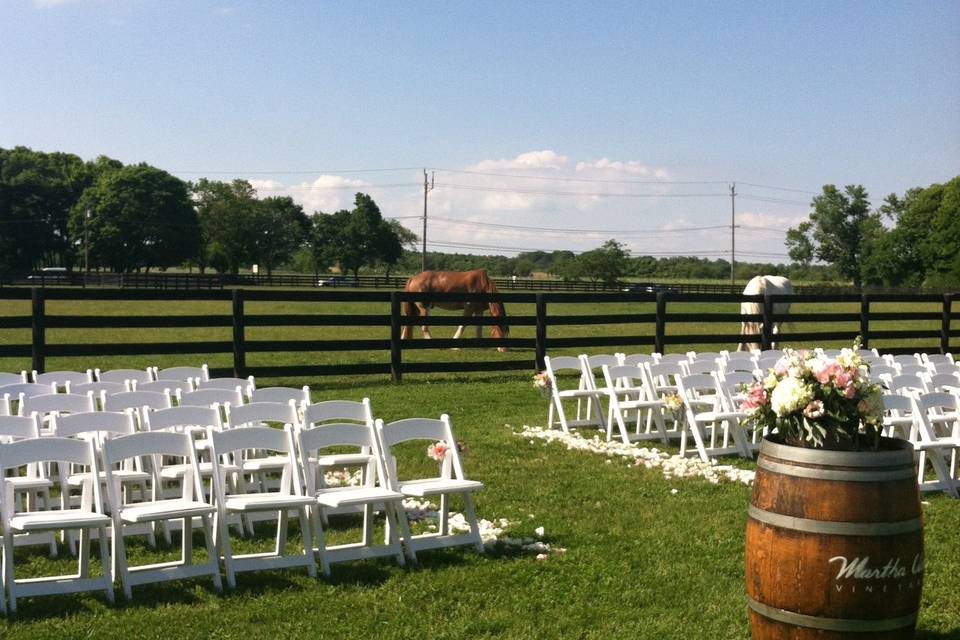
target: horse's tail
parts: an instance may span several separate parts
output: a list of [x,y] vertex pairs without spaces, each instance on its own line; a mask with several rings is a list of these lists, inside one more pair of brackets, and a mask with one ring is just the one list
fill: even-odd
[[[419,309],[416,303],[412,301],[404,301],[402,304],[402,315],[408,317],[420,317]],[[412,337],[413,327],[412,325],[403,325],[401,331],[401,339],[407,339]],[[410,277],[407,281],[405,285],[404,291],[408,292],[411,291],[411,285],[414,281],[414,277]]]
[[[478,283],[481,291],[485,293],[498,293],[498,290],[494,282],[489,277],[485,270],[480,270]],[[505,308],[502,302],[496,301],[488,303],[488,308],[492,317],[497,317],[502,319],[506,318]],[[500,335],[495,337],[500,337],[504,338],[509,337],[509,328],[504,321],[493,326],[493,331],[499,331]]]

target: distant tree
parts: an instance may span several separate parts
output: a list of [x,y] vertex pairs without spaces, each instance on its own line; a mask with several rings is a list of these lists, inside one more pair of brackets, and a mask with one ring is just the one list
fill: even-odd
[[814,210],[810,213],[809,220],[788,231],[786,244],[791,258],[803,264],[809,264],[810,257],[834,265],[842,276],[851,279],[858,290],[862,285],[861,263],[870,243],[879,228],[879,215],[871,213],[868,195],[862,186],[848,185],[842,193],[833,185],[824,185],[822,194],[815,197],[811,204]]
[[76,252],[68,232],[70,210],[83,192],[93,182],[94,176],[91,166],[73,154],[37,152],[25,147],[10,149],[0,149],[0,270],[23,272],[45,265],[72,267]]
[[399,261],[403,253],[404,242],[410,243],[412,234],[401,234],[391,222],[383,219],[380,209],[368,194],[356,193],[353,210],[340,210],[332,214],[316,213],[312,219],[311,242],[318,268],[325,268],[336,264],[344,274],[350,272],[357,278],[361,268],[383,265],[390,268]]
[[[197,215],[190,199],[186,183],[164,171],[145,164],[139,164],[103,172],[93,185],[86,189],[72,209],[70,220],[71,236],[80,240],[87,233],[91,263],[109,266],[115,271],[124,272],[143,267],[170,267],[196,255],[200,237]],[[92,215],[87,220],[86,211]]]
[[927,279],[932,284],[955,286],[960,283],[960,175],[942,185],[932,185],[919,194],[914,206],[918,208],[927,206],[927,202],[938,202],[929,227],[930,232],[921,243],[925,266],[927,267]]
[[209,265],[222,273],[238,274],[240,267],[254,263],[257,244],[254,239],[256,228],[256,217],[260,204],[256,197],[256,191],[248,181],[236,180],[230,183],[202,179],[191,186],[201,229],[201,243],[196,257],[202,273]]
[[283,197],[268,197],[256,203],[251,220],[252,259],[270,275],[277,266],[289,260],[296,249],[305,241],[311,223],[300,205],[296,204],[289,196]]
[[608,284],[616,284],[628,270],[629,252],[623,244],[611,239],[604,243],[600,248],[588,251],[578,256],[576,260],[580,265],[583,275],[592,281]]
[[385,274],[389,277],[392,269],[398,265],[405,251],[413,249],[419,238],[416,234],[404,226],[398,220],[385,220],[378,228],[376,242],[376,256],[375,266],[380,266],[384,268]]

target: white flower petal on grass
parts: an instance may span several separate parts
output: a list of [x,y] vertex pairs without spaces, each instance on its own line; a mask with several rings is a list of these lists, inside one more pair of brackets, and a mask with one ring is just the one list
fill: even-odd
[[543,526],[542,526],[535,528],[535,533],[537,537],[542,538],[544,535],[544,531],[545,531]]

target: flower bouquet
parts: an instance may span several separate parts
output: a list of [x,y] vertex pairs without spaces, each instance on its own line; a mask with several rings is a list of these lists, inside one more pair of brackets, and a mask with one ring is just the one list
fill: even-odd
[[679,420],[682,415],[684,403],[682,398],[677,394],[671,393],[665,395],[663,398],[664,409],[673,420]]
[[540,393],[542,397],[546,399],[550,397],[552,389],[552,381],[549,374],[545,371],[537,373],[533,377],[533,385]]
[[843,349],[835,359],[803,350],[787,350],[764,379],[746,387],[747,396],[739,408],[748,414],[747,421],[756,427],[776,431],[787,445],[818,448],[858,450],[864,437],[872,449],[878,448],[884,413],[881,386],[869,380],[869,365],[858,356],[859,338],[851,349]]

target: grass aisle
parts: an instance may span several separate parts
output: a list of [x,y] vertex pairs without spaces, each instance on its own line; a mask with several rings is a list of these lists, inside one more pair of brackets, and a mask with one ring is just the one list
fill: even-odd
[[[743,539],[750,488],[730,481],[714,485],[699,479],[664,479],[659,470],[639,468],[617,458],[607,465],[604,457],[514,436],[522,425],[543,425],[547,408],[524,373],[510,376],[414,377],[398,385],[367,379],[315,380],[314,400],[370,397],[376,415],[388,421],[405,417],[450,414],[456,435],[468,444],[467,474],[487,485],[476,497],[480,518],[511,520],[510,537],[534,537],[535,528],[544,527],[544,541],[567,550],[536,561],[535,554],[499,547],[482,557],[468,548],[420,554],[420,567],[405,571],[388,562],[369,561],[335,565],[330,579],[311,580],[299,571],[240,574],[238,590],[220,596],[204,581],[135,588],[134,602],[109,606],[98,594],[22,600],[17,618],[0,622],[0,636],[14,638],[142,637],[147,638],[369,637],[384,638],[747,638],[749,634],[743,591]],[[927,571],[919,638],[960,638],[960,592],[957,588],[957,560],[960,556],[960,503],[931,495],[926,506]],[[340,518],[335,525],[355,534],[356,521]],[[423,451],[407,450],[406,455],[429,464]],[[18,552],[18,559],[43,555],[35,549]],[[273,379],[269,384],[304,383]]]

